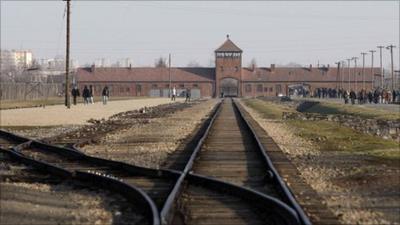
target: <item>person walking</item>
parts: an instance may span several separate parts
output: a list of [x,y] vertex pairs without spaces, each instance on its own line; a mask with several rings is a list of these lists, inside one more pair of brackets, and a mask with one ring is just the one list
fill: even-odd
[[82,95],[84,101],[84,105],[88,105],[89,104],[90,92],[87,86],[85,84]]
[[106,86],[103,88],[102,95],[103,105],[106,105],[108,101],[109,97],[109,91],[108,86]]
[[172,92],[171,101],[175,101],[176,99],[176,87],[174,86],[172,90]]
[[348,92],[346,91],[341,92],[343,93],[343,97],[345,105],[346,104],[348,104],[348,99],[349,95],[348,97]]
[[71,94],[73,97],[73,105],[76,105],[77,103],[77,97],[81,96],[80,95],[80,92],[77,86],[75,85],[72,90],[71,93]]
[[368,92],[368,100],[369,104],[372,104],[373,100],[373,95],[372,90]]
[[186,96],[185,103],[188,102],[190,102],[191,92],[190,94],[190,90],[188,87],[186,90]]
[[355,99],[357,98],[356,93],[352,90],[351,89],[350,94],[351,104],[354,105],[355,103]]
[[94,89],[92,85],[89,86],[89,90],[90,96],[89,97],[91,105],[92,104],[94,104],[94,96],[93,98],[94,94],[93,96],[94,92]]

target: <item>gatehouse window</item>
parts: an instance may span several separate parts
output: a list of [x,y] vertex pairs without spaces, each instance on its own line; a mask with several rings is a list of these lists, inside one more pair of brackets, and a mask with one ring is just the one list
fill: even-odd
[[265,87],[264,90],[264,92],[268,92],[268,87]]
[[221,67],[220,65],[220,70],[223,71],[224,70],[222,65]]
[[273,92],[273,87],[270,87],[269,90],[271,92]]
[[152,84],[152,88],[157,88],[159,86],[156,84]]
[[247,92],[251,92],[252,90],[251,84],[246,84],[245,87],[245,91]]

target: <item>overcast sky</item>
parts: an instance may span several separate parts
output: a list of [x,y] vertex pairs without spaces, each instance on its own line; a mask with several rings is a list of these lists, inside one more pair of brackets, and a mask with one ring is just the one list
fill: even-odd
[[[259,66],[268,66],[272,63],[281,64],[292,62],[303,64],[332,64],[336,61],[355,56],[361,57],[360,52],[375,49],[377,45],[393,44],[397,46],[394,52],[396,69],[399,64],[399,1],[364,2],[316,1],[309,2],[297,1],[279,2],[275,1],[235,2],[201,2],[197,1],[181,2],[166,1],[162,2],[122,1],[72,1],[71,56],[81,64],[90,63],[99,58],[109,58],[111,62],[124,57],[132,58],[134,66],[154,65],[154,59],[160,56],[166,57],[172,53],[172,66],[186,66],[190,61],[195,61],[206,67],[214,57],[212,52],[225,41],[227,33],[231,38],[244,52],[243,63],[245,67],[251,59],[255,58]],[[1,0],[1,49],[29,49],[33,51],[36,58],[48,58],[65,54],[65,1],[5,1]],[[384,49],[384,66],[389,65],[389,51]],[[366,65],[370,64],[370,56],[367,56]]]

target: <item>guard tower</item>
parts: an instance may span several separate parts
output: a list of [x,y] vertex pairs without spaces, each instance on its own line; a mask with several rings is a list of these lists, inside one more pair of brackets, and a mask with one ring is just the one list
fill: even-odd
[[233,96],[238,97],[242,96],[241,90],[242,70],[242,50],[238,47],[230,40],[229,35],[227,35],[227,39],[220,47],[215,50],[216,80],[216,97],[220,97],[222,92],[224,96]]

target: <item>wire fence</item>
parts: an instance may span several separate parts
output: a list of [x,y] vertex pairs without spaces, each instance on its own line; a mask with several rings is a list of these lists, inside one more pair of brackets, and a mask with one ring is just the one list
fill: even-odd
[[0,83],[0,100],[23,100],[42,99],[46,99],[50,97],[56,97],[62,95],[64,92],[63,88],[63,84],[59,83],[44,83],[38,82],[16,83]]

